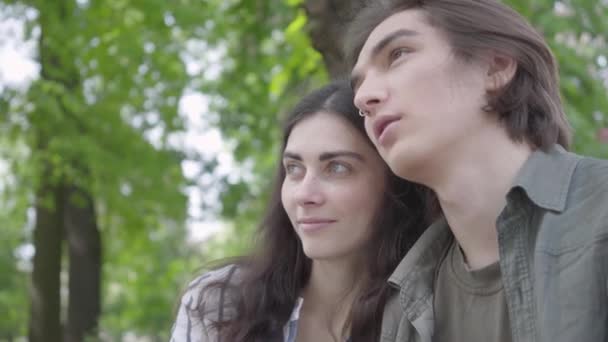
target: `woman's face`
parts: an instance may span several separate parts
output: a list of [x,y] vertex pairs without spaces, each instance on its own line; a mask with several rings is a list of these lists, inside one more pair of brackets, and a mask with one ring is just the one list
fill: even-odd
[[283,164],[286,175],[282,187],[282,203],[298,236],[302,242],[304,253],[312,259],[335,259],[360,255],[371,237],[372,230],[379,228],[371,226],[381,204],[386,184],[387,168],[374,148],[368,143],[358,130],[345,119],[336,114],[320,112],[308,117],[296,124],[289,137],[283,156]]

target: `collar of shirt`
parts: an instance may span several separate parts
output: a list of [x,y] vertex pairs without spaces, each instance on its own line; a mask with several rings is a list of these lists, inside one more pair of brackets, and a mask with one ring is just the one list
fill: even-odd
[[296,301],[296,303],[293,309],[290,317],[288,321],[283,328],[283,335],[284,337],[283,342],[296,342],[298,323],[303,302],[303,298],[299,297]]
[[300,313],[302,306],[303,302],[303,298],[302,297],[298,297],[297,301],[296,299],[296,304],[291,314],[289,321],[298,321],[299,319]]
[[[301,310],[303,303],[303,298],[299,297],[296,301],[296,303],[292,312],[289,320],[283,329],[284,342],[296,342],[298,323],[299,319]],[[351,342],[350,339],[347,339],[346,342]]]
[[573,175],[580,158],[580,156],[567,152],[559,145],[555,145],[546,151],[539,150],[535,150],[524,164],[516,176],[511,191],[518,187],[524,190],[529,199],[537,205],[545,209],[560,212],[564,210],[566,206],[566,202]]

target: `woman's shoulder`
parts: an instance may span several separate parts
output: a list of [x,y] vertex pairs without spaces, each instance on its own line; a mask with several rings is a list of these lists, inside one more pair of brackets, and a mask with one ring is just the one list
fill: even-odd
[[234,282],[234,275],[242,273],[239,269],[240,267],[235,264],[229,264],[216,269],[209,270],[201,274],[196,277],[188,284],[187,288],[187,292],[190,292],[203,289],[211,284],[217,283]]
[[235,314],[230,303],[234,302],[236,285],[241,273],[237,265],[232,264],[203,273],[192,280],[182,296],[176,319],[171,332],[171,341],[191,341],[204,342],[216,340],[213,323],[224,320],[230,315]]
[[214,311],[220,306],[225,305],[233,301],[234,297],[234,292],[240,281],[243,272],[241,267],[235,264],[230,264],[214,270],[208,271],[198,276],[191,281],[182,297],[181,303],[187,310],[203,312],[209,312]]

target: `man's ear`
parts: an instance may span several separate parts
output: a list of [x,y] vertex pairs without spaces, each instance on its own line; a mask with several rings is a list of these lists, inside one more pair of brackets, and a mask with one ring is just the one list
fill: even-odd
[[517,64],[514,58],[510,56],[495,53],[491,53],[489,57],[487,66],[488,66],[486,78],[486,90],[489,92],[495,92],[499,91],[511,82],[517,70]]

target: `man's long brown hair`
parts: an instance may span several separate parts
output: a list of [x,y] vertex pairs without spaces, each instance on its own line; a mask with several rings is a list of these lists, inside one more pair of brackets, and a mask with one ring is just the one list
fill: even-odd
[[557,67],[557,62],[542,36],[518,13],[499,1],[495,0],[376,0],[368,2],[368,6],[361,10],[349,27],[344,46],[348,64],[353,67],[365,42],[374,28],[391,15],[406,10],[416,9],[421,11],[430,24],[446,36],[456,56],[465,61],[474,61],[489,52],[513,58],[517,64],[517,70],[512,80],[497,93],[488,95],[488,104],[484,109],[498,114],[512,140],[520,142],[525,141],[533,147],[545,150],[557,143],[568,149],[571,141],[571,128],[564,112],[560,97]]

